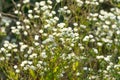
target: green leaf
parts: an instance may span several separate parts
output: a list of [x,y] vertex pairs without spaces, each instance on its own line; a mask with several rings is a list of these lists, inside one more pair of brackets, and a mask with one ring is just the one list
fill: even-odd
[[31,69],[29,69],[30,74],[35,80],[35,72]]

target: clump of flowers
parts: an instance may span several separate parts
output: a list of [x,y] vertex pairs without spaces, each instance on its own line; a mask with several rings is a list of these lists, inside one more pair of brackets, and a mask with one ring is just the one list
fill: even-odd
[[[7,35],[5,37],[2,41],[0,49],[0,67],[2,71],[6,78],[16,80],[23,79],[27,80],[32,79],[36,80],[39,79],[47,80],[60,79],[66,80],[71,79],[82,80],[86,79],[90,80],[94,79],[95,80],[116,80],[120,79],[120,52],[119,48],[120,36],[119,38],[120,32],[120,16],[119,1],[98,0],[100,1],[95,0],[91,1],[87,0],[71,0],[70,2],[62,0],[54,0],[56,1],[48,0],[44,0],[39,2],[31,3],[30,0],[23,0],[22,3],[17,3],[17,8],[13,13],[19,18],[15,22],[15,24],[2,26],[6,29],[2,32]],[[107,8],[102,7],[107,5],[106,2],[110,2],[113,7]]]

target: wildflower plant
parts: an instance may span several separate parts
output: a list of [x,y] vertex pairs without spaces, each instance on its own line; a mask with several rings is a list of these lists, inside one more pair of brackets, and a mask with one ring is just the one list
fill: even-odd
[[54,0],[56,1],[48,0],[36,1],[33,3],[30,2],[30,0],[24,0],[20,3],[16,3],[14,13],[17,17],[17,20],[12,24],[5,23],[1,29],[5,29],[0,33],[4,34],[4,38],[0,39],[1,43],[0,50],[0,74],[2,71],[3,76],[0,75],[1,79],[4,77],[7,79],[18,80],[62,80],[60,79],[67,80],[119,80],[120,78],[120,49],[119,51],[120,45],[120,36],[119,38],[120,32],[120,6],[119,0],[95,0],[91,1],[87,0]]

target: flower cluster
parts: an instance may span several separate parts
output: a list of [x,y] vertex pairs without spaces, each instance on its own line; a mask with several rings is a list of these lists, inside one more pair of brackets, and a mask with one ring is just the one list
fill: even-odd
[[[39,2],[31,3],[30,0],[23,0],[22,3],[19,3],[16,5],[17,9],[13,12],[19,18],[14,24],[10,25],[5,25],[5,30],[2,32],[7,35],[2,42],[0,48],[0,62],[1,70],[3,67],[5,73],[8,78],[18,80],[22,78],[27,80],[32,79],[36,79],[34,80],[41,79],[46,80],[61,79],[65,80],[70,79],[78,79],[82,80],[86,79],[91,80],[116,80],[120,79],[120,52],[119,48],[120,44],[120,17],[119,0],[91,0],[93,1],[85,0],[71,0],[70,2],[62,0],[54,0],[56,1],[48,0],[44,0]],[[112,7],[106,9],[102,6],[106,6],[106,2],[109,2],[112,1]]]

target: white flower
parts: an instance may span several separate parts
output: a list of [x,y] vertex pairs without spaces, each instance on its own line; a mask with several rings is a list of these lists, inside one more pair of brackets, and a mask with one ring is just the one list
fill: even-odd
[[0,57],[0,61],[1,61],[5,60],[5,57]]
[[31,54],[29,57],[30,59],[37,58],[37,54],[35,53]]
[[50,0],[48,0],[47,3],[52,4],[52,1]]
[[34,18],[39,18],[39,15],[34,15]]
[[72,12],[69,10],[67,10],[66,13],[69,14]]
[[28,13],[32,13],[34,11],[32,10],[28,10]]
[[88,67],[83,67],[83,70],[88,70]]
[[88,41],[89,40],[89,36],[85,36],[83,39],[83,41]]
[[91,34],[90,33],[89,38],[93,38],[93,35]]
[[17,10],[15,10],[14,13],[17,14],[20,12]]
[[35,35],[34,39],[37,40],[39,40],[39,35]]
[[9,26],[9,24],[11,23],[7,22],[6,21],[5,26]]
[[73,23],[74,26],[78,26],[78,23]]
[[91,39],[90,42],[95,42],[95,39]]
[[24,50],[25,49],[29,46],[25,45],[21,45],[20,50],[22,53]]
[[59,23],[57,26],[61,28],[63,28],[65,25],[65,23]]
[[28,17],[31,19],[33,19],[33,15],[32,14],[28,14]]
[[10,57],[12,55],[9,53],[5,55],[8,57]]
[[28,35],[27,31],[24,31],[23,33],[26,37]]
[[25,4],[30,2],[30,0],[23,0],[24,5]]
[[80,27],[85,29],[87,27],[84,25],[80,25]]
[[4,52],[5,50],[6,52],[6,50],[3,46],[0,50]]
[[21,71],[18,69],[16,69],[15,72],[18,73]]
[[68,9],[68,7],[66,6],[62,7],[65,9]]
[[56,0],[57,3],[60,3],[61,0]]
[[70,43],[72,44],[69,46],[74,47],[74,43]]
[[109,29],[109,26],[107,25],[103,25],[104,30],[105,29]]
[[30,26],[28,25],[24,26],[27,28],[25,29],[30,29]]
[[97,42],[98,47],[99,46],[100,46],[104,45],[100,42]]
[[59,19],[58,17],[54,17],[54,18],[57,22]]
[[97,59],[104,59],[104,56],[100,55],[102,56],[96,56]]
[[117,25],[113,24],[112,27],[113,29],[117,28]]
[[106,24],[109,25],[112,23],[109,21],[105,21]]
[[93,48],[93,50],[97,55],[98,51],[96,48]]
[[29,67],[33,70],[36,70],[36,67],[32,65]]
[[43,32],[42,28],[40,31],[39,29],[39,33],[43,33]]
[[14,69],[17,69],[17,65],[14,65]]
[[111,66],[107,66],[107,68],[105,69],[110,70]]
[[120,64],[116,64],[115,66],[114,64],[114,68],[120,68]]
[[42,52],[41,55],[42,56],[40,57],[47,58],[46,52]]
[[76,76],[79,76],[81,74],[78,72],[77,71]]
[[29,19],[24,19],[23,22],[26,23],[30,23]]
[[103,3],[105,1],[103,0],[99,0],[100,3]]
[[30,64],[34,63],[32,61],[28,61],[28,64],[32,65]]
[[120,30],[119,29],[116,33],[119,35],[120,34]]
[[39,4],[41,5],[39,6],[45,6],[45,1],[41,1]]
[[85,1],[86,4],[90,4],[90,1]]
[[120,61],[120,56],[118,58]]
[[17,7],[21,7],[21,4],[17,4]]
[[39,46],[41,44],[38,42],[34,42],[35,47],[36,46]]
[[76,28],[74,28],[74,31],[77,32],[79,30]]
[[3,45],[4,47],[8,47],[9,45],[9,43],[4,43]]

